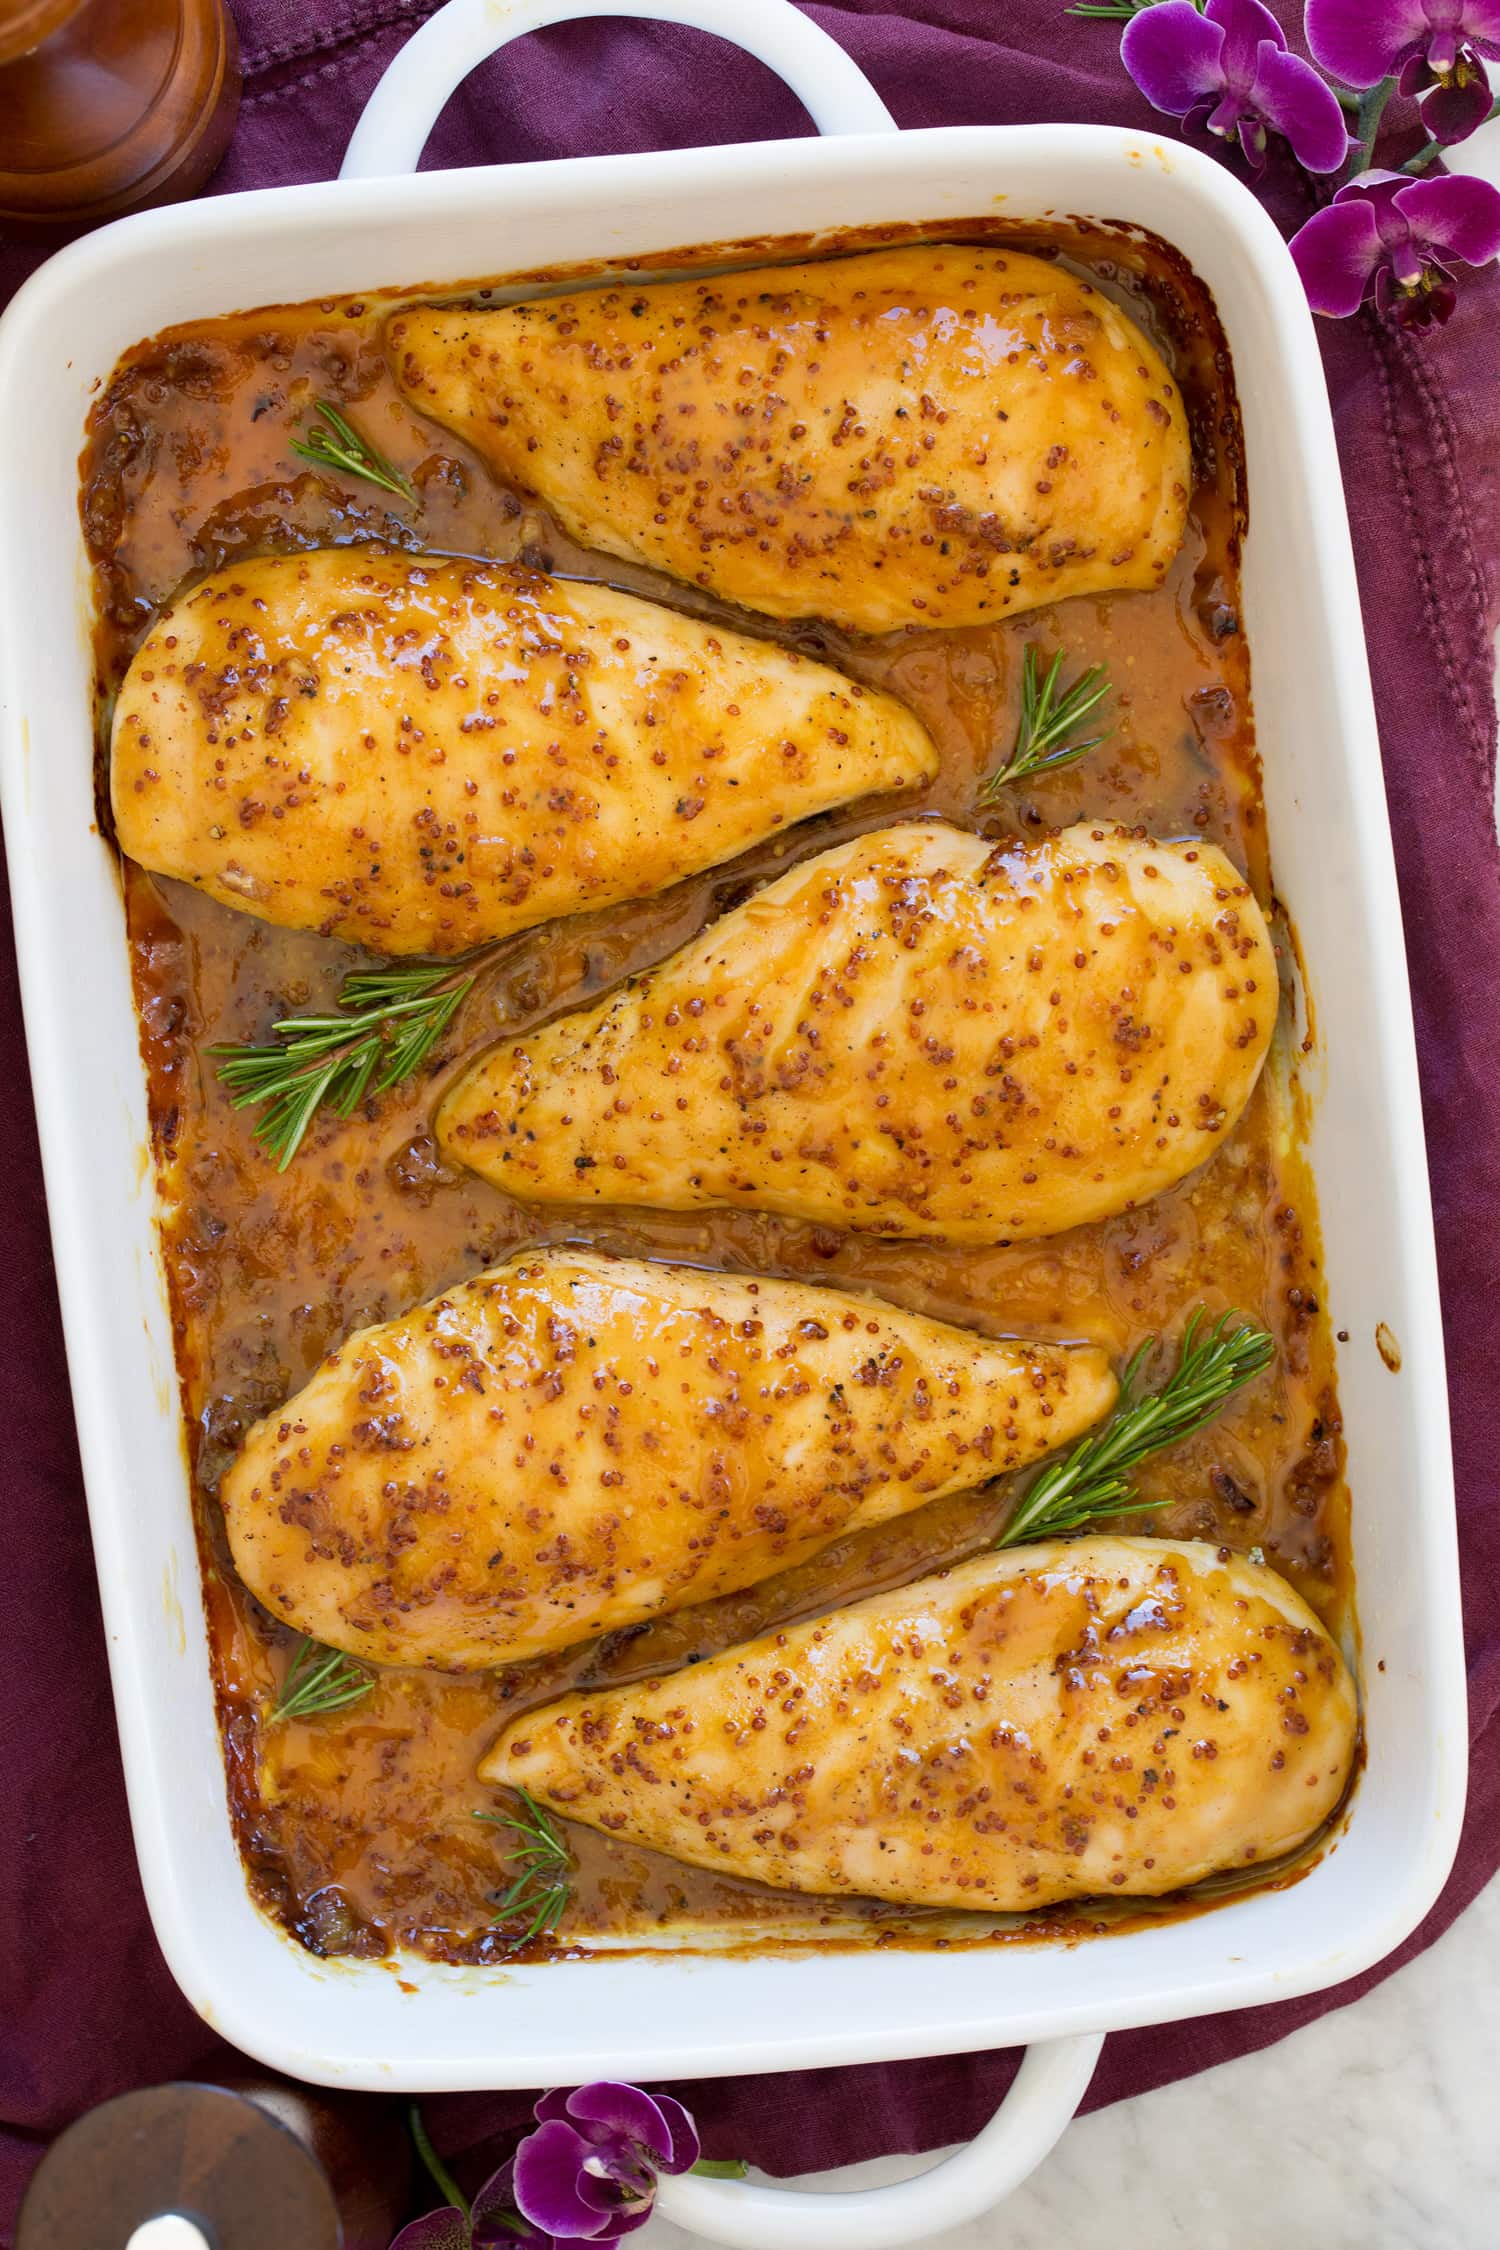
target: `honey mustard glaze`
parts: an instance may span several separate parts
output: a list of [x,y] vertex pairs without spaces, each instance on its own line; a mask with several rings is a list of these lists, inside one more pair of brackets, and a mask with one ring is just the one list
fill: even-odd
[[[522,565],[607,585],[814,658],[915,713],[939,753],[932,780],[818,816],[647,898],[545,923],[490,948],[432,1070],[340,1120],[323,1112],[287,1171],[278,1173],[217,1079],[207,1048],[262,1039],[278,1017],[330,1008],[356,947],[267,922],[124,860],[126,903],[232,1813],[254,1896],[314,1953],[510,1959],[515,1931],[492,1925],[504,1847],[484,1820],[506,1802],[476,1771],[505,1728],[567,1690],[653,1678],[981,1552],[1005,1519],[1005,1484],[945,1494],[910,1513],[854,1531],[761,1583],[496,1671],[379,1670],[361,1702],[307,1722],[268,1717],[295,1638],[241,1585],[229,1560],[218,1489],[250,1426],[298,1390],[351,1331],[394,1318],[520,1250],[544,1244],[834,1285],[995,1336],[1099,1344],[1120,1364],[1147,1337],[1176,1336],[1193,1306],[1237,1307],[1274,1333],[1277,1360],[1208,1427],[1139,1474],[1152,1514],[1111,1526],[1263,1553],[1337,1635],[1353,1634],[1347,1491],[1313,1189],[1301,1156],[1287,992],[1273,1062],[1211,1160],[1135,1209],[1040,1239],[980,1246],[882,1238],[754,1210],[524,1206],[443,1154],[432,1127],[436,1109],[486,1047],[605,994],[799,862],[892,821],[936,815],[1002,846],[1086,819],[1220,846],[1270,914],[1284,987],[1293,981],[1292,945],[1275,915],[1237,574],[1246,503],[1232,372],[1207,293],[1162,246],[1076,223],[1030,234],[977,221],[944,237],[1058,259],[1130,309],[1169,366],[1187,408],[1194,464],[1185,538],[1158,583],[963,626],[854,638],[808,618],[758,616],[575,539],[446,424],[426,417],[387,356],[382,326],[399,297],[271,308],[172,330],[126,353],[92,411],[82,466],[82,514],[95,575],[101,743],[127,666],[166,605],[212,570],[252,558],[358,542]],[[564,1926],[537,1954],[676,1940],[706,1944],[994,1944],[1201,1908],[1222,1884],[1159,1900],[970,1916],[780,1891],[565,1821],[577,1869]],[[1026,644],[1110,670],[1113,732],[1080,764],[979,801],[981,784],[1014,743]],[[414,504],[299,458],[288,447],[316,399],[334,400],[412,482]],[[891,228],[825,243],[748,243],[653,259],[657,271],[884,247],[911,237]]]

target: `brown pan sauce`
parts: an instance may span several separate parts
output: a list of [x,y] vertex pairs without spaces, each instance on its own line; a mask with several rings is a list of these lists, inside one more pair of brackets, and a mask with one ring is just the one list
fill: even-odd
[[[345,1124],[322,1117],[287,1173],[278,1175],[220,1089],[206,1047],[264,1038],[278,1015],[330,1007],[353,948],[274,928],[126,863],[123,874],[233,1816],[255,1896],[317,1954],[382,1955],[401,1945],[450,1961],[510,1958],[515,1928],[491,1923],[505,1875],[504,1832],[474,1816],[504,1808],[473,1770],[503,1720],[568,1685],[628,1680],[714,1652],[778,1624],[904,1581],[983,1546],[1011,1505],[1003,1488],[948,1499],[839,1544],[771,1583],[590,1646],[489,1676],[383,1671],[370,1695],[342,1715],[272,1726],[265,1717],[296,1642],[235,1579],[217,1510],[216,1484],[248,1424],[299,1388],[331,1345],[530,1243],[556,1241],[852,1286],[992,1332],[1100,1340],[1122,1358],[1153,1333],[1175,1337],[1193,1305],[1239,1306],[1277,1334],[1279,1360],[1212,1428],[1142,1475],[1144,1496],[1169,1503],[1137,1526],[1263,1552],[1338,1630],[1350,1624],[1347,1491],[1311,1183],[1298,1153],[1290,997],[1272,1069],[1215,1161],[1144,1209],[1052,1239],[980,1250],[882,1242],[758,1214],[532,1213],[438,1158],[429,1121],[442,1087],[483,1044],[585,999],[666,954],[784,865],[895,817],[930,811],[1001,838],[1091,815],[1220,842],[1273,904],[1237,584],[1245,500],[1229,358],[1207,294],[1164,247],[1076,223],[1034,234],[980,222],[945,229],[945,238],[1013,240],[1091,272],[1129,302],[1174,366],[1192,414],[1197,480],[1186,543],[1159,593],[1080,599],[985,628],[854,642],[823,626],[776,626],[571,543],[538,505],[498,485],[471,452],[399,398],[380,347],[385,300],[278,307],[175,329],[128,352],[93,410],[82,468],[84,522],[95,573],[102,761],[113,694],[154,613],[197,575],[245,555],[375,538],[414,548],[500,557],[611,582],[794,644],[902,697],[932,730],[943,766],[931,788],[815,820],[661,896],[539,929],[492,952],[430,1078],[392,1093]],[[667,1928],[688,1941],[973,1943],[1091,1930],[1163,1909],[1158,1901],[1003,1918],[941,1916],[771,1893],[573,1826],[575,1896],[554,1949],[646,1942]],[[977,782],[1011,747],[1025,643],[1112,669],[1117,727],[1099,752],[976,817]],[[297,459],[287,441],[316,398],[335,400],[413,481],[416,507]],[[907,239],[915,230],[884,229],[830,243],[739,244],[714,254],[740,264]],[[707,255],[670,252],[658,263],[678,270]]]

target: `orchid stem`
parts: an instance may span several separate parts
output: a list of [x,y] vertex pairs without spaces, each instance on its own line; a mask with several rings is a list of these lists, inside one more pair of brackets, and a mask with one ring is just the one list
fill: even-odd
[[470,2217],[470,2204],[432,2145],[418,2106],[412,2103],[408,2112],[409,2129],[418,2154],[439,2192],[450,2205],[460,2210],[466,2220]]
[[1357,144],[1350,167],[1350,178],[1355,177],[1369,168],[1383,112],[1397,84],[1393,77],[1387,77],[1365,93],[1360,100],[1356,114],[1356,130]]
[[690,2167],[692,2174],[703,2177],[730,2179],[742,2179],[747,2176],[748,2166],[742,2158],[725,2158],[721,2159],[701,2158]]
[[1348,113],[1357,115],[1362,105],[1363,97],[1358,91],[1336,84],[1331,84],[1330,88],[1339,104]]
[[[1430,140],[1400,166],[1399,170],[1408,175],[1419,176],[1427,171],[1437,159],[1444,155],[1449,145],[1434,140]],[[1500,97],[1497,97],[1481,124],[1487,124],[1500,117]]]

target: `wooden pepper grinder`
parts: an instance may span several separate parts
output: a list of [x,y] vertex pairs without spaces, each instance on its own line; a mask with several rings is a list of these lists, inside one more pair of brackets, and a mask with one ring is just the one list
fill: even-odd
[[372,2097],[341,2096],[248,2076],[230,2085],[178,2083],[130,2092],[87,2113],[56,2140],[33,2177],[19,2215],[16,2250],[385,2250],[405,2215],[411,2188],[410,2146],[400,2105]]
[[61,228],[75,231],[131,209],[190,196],[225,154],[241,93],[237,36],[225,0],[0,0],[0,234],[55,238]]

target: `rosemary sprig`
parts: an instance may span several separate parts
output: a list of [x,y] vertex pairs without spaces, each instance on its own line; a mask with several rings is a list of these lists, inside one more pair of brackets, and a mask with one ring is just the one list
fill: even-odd
[[417,497],[409,480],[327,400],[319,400],[314,406],[314,416],[321,416],[326,428],[314,420],[311,425],[304,425],[304,436],[289,439],[290,449],[300,457],[372,483],[406,500],[413,501]]
[[1108,738],[1112,726],[1082,739],[1069,739],[1112,690],[1106,667],[1092,664],[1067,688],[1059,690],[1063,653],[1056,653],[1044,678],[1039,675],[1036,643],[1027,643],[1023,659],[1021,715],[1015,743],[1008,761],[985,779],[979,794],[980,805],[992,803],[1005,785],[1037,774],[1057,771],[1077,761]]
[[206,1051],[219,1062],[218,1074],[236,1109],[264,1106],[254,1133],[285,1171],[320,1107],[327,1104],[338,1117],[348,1119],[368,1093],[378,1094],[414,1075],[427,1060],[475,981],[442,964],[421,963],[349,973],[340,988],[335,1015],[284,1018],[273,1024],[274,1042],[261,1045],[216,1045]]
[[514,1791],[522,1809],[516,1814],[477,1812],[475,1817],[513,1832],[522,1842],[508,1854],[516,1877],[496,1900],[495,1923],[514,1917],[527,1917],[527,1925],[507,1950],[514,1951],[556,1928],[571,1895],[572,1857],[551,1815],[521,1786]]
[[1136,1396],[1141,1367],[1157,1341],[1149,1338],[1132,1357],[1121,1377],[1119,1402],[1109,1421],[1039,1473],[995,1544],[1003,1547],[1068,1533],[1108,1518],[1167,1503],[1142,1503],[1134,1492],[1129,1475],[1140,1462],[1188,1437],[1215,1418],[1229,1398],[1274,1360],[1274,1337],[1233,1313],[1225,1313],[1203,1334],[1204,1311],[1200,1306],[1185,1324],[1176,1368],[1159,1390]]
[[269,1715],[270,1723],[315,1718],[346,1708],[366,1695],[375,1684],[370,1671],[340,1651],[325,1646],[310,1638],[305,1638],[287,1672]]

